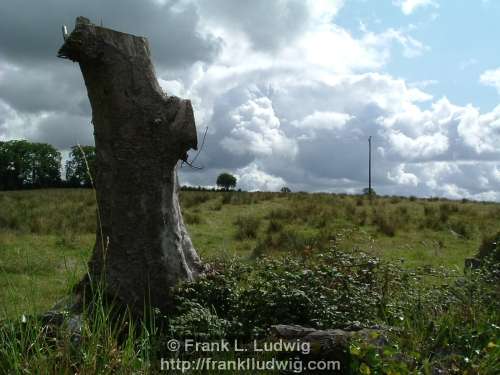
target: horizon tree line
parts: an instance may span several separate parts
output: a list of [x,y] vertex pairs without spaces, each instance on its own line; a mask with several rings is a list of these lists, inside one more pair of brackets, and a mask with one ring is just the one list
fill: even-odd
[[0,190],[14,190],[38,188],[63,187],[91,187],[91,177],[95,172],[95,146],[72,146],[68,159],[65,164],[65,179],[62,179],[62,153],[49,144],[45,143],[30,142],[26,140],[11,140],[9,141],[0,141]]
[[[15,190],[41,188],[66,187],[83,187],[88,188],[92,187],[96,169],[96,153],[95,146],[87,145],[83,146],[77,145],[71,147],[69,158],[65,163],[65,179],[62,178],[62,154],[52,145],[45,143],[30,142],[26,140],[11,140],[9,141],[0,141],[0,190]],[[237,179],[229,173],[225,172],[218,176],[216,183],[220,190],[229,191],[236,187]]]

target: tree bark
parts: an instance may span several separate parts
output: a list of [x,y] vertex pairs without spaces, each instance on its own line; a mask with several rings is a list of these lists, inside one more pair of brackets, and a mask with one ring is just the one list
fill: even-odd
[[191,280],[204,270],[184,225],[178,200],[176,167],[180,159],[185,160],[188,149],[197,149],[197,137],[194,116],[190,101],[166,95],[158,84],[150,57],[148,42],[145,38],[123,33],[95,25],[83,17],[78,17],[74,29],[59,50],[58,56],[78,62],[85,82],[92,110],[96,151],[96,174],[94,178],[98,209],[98,218],[95,247],[89,265],[89,276],[92,281],[104,280],[105,292],[140,314],[146,302],[166,312],[171,306],[170,291],[180,280]]

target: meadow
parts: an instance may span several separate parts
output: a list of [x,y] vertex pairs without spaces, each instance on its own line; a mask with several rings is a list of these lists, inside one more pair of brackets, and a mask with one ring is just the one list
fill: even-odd
[[[255,267],[254,273],[260,275],[258,280],[265,280],[268,273],[281,275],[286,283],[296,283],[297,278],[288,279],[291,272],[298,272],[306,263],[321,276],[325,271],[320,258],[332,248],[339,252],[324,258],[343,264],[358,259],[377,259],[399,269],[391,281],[393,289],[383,291],[384,306],[381,315],[385,323],[393,323],[394,317],[408,321],[408,317],[394,307],[407,291],[407,306],[415,302],[414,291],[422,286],[423,295],[437,286],[448,285],[453,286],[456,280],[464,275],[464,260],[475,255],[484,238],[493,236],[500,228],[500,204],[493,203],[407,197],[370,197],[360,195],[296,193],[181,191],[181,202],[184,218],[196,248],[203,260],[209,263],[224,264],[217,287],[235,282],[235,273],[241,273],[241,267]],[[24,315],[34,315],[47,310],[58,300],[68,294],[71,288],[84,274],[95,238],[96,211],[94,191],[85,189],[41,190],[0,192],[0,319],[14,320]],[[477,298],[484,301],[473,306],[458,304],[458,311],[443,306],[439,317],[423,315],[417,319],[414,311],[408,313],[415,318],[405,329],[411,333],[399,346],[406,344],[408,353],[419,350],[434,353],[425,341],[436,332],[420,327],[433,319],[447,322],[453,327],[468,324],[462,313],[464,309],[475,315],[468,323],[488,327],[478,346],[465,349],[472,357],[477,350],[475,366],[489,371],[499,369],[500,351],[485,356],[485,347],[498,348],[498,312],[483,302],[492,297],[490,290],[483,296],[478,292]],[[318,318],[309,309],[289,323],[306,323],[310,320],[322,324],[348,324],[336,315]],[[372,310],[359,307],[359,301],[352,300],[343,316],[357,310],[356,321],[380,322],[365,314],[380,315],[380,304]],[[265,320],[248,328],[248,333],[264,327],[273,319],[247,302],[236,314],[245,322],[245,311],[254,316],[262,313]],[[212,304],[206,293],[197,294],[190,290],[183,297],[196,302],[198,311]],[[417,373],[424,373],[430,358],[413,359]],[[243,295],[256,291],[243,288],[230,300],[239,306]],[[317,280],[313,279],[303,284],[298,283],[295,287],[307,294]],[[268,293],[277,293],[272,280],[267,280],[258,290],[269,288]],[[470,364],[462,352],[458,362],[468,368]],[[367,291],[359,289],[359,297],[366,305]],[[172,325],[185,327],[184,315]],[[386,294],[393,294],[399,298],[389,303]],[[449,333],[446,340],[462,342],[456,337]],[[236,335],[251,334],[228,330],[224,333]],[[230,319],[220,310],[216,319]],[[373,359],[372,373],[390,373],[373,371],[379,364]],[[407,275],[412,275],[411,294]],[[307,303],[322,303],[311,297]],[[435,303],[430,297],[425,303]],[[243,286],[249,281],[239,281]],[[290,316],[284,313],[276,317]]]

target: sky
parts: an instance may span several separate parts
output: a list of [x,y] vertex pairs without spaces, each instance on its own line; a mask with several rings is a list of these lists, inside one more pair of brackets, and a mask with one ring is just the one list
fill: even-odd
[[373,187],[378,194],[428,196],[500,201],[500,57],[497,46],[500,35],[500,0],[486,0],[142,0],[73,1],[69,0],[0,1],[0,140],[22,139],[53,144],[66,155],[72,144],[93,144],[91,110],[78,64],[55,57],[62,42],[61,24],[73,29],[76,16],[85,16],[95,23],[148,38],[159,83],[168,94],[191,99],[194,108],[199,138],[207,131],[204,147],[196,161],[202,170],[182,168],[179,175],[183,184],[213,186],[219,173],[228,172],[236,175],[240,189],[276,191],[286,185],[294,191],[360,193],[368,184],[368,137],[373,136]]

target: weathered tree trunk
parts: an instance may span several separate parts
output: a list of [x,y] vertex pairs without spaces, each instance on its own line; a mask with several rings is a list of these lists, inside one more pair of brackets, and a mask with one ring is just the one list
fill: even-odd
[[95,248],[89,264],[89,276],[92,281],[103,280],[106,293],[139,313],[143,311],[145,301],[164,311],[170,307],[169,290],[181,280],[191,280],[202,271],[202,265],[183,223],[177,194],[176,167],[180,159],[185,159],[187,150],[197,148],[197,137],[191,101],[165,95],[156,80],[147,39],[97,26],[78,16],[75,28],[58,52],[58,56],[79,62],[91,102],[96,150],[96,175],[94,179],[98,208],[98,223]]

